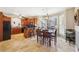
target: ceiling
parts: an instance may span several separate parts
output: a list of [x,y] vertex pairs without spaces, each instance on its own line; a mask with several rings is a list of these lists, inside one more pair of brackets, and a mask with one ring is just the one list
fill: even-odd
[[65,10],[68,8],[66,7],[0,7],[0,11],[2,11],[6,14],[12,16],[18,16],[16,15],[21,16],[19,15],[24,16],[37,16],[46,15],[48,12],[49,16],[50,14],[54,14]]

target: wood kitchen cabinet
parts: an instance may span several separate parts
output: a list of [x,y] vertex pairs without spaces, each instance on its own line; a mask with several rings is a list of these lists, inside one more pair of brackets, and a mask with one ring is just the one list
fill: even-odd
[[37,24],[38,18],[36,17],[28,17],[21,20],[21,25],[23,26],[30,25],[28,24],[33,23],[33,25]]
[[21,33],[21,31],[22,29],[18,27],[13,27],[15,28],[11,28],[11,34],[17,34]]
[[3,39],[3,15],[1,11],[0,13],[0,41],[4,40]]
[[6,16],[5,17],[1,11],[0,13],[0,41],[2,41],[10,39],[11,35],[11,21],[10,23],[11,19],[11,18]]

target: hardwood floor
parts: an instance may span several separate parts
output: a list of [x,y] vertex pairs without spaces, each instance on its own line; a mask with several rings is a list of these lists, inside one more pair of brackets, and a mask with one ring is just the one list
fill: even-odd
[[23,33],[19,34],[13,35],[11,37],[11,40],[0,42],[0,51],[5,52],[74,52],[75,50],[75,45],[71,44],[69,46],[69,43],[65,41],[66,40],[60,37],[58,37],[57,42],[57,46],[54,46],[54,44],[52,41],[52,47],[49,47],[41,45],[40,44],[36,42],[36,37],[26,38],[24,38]]

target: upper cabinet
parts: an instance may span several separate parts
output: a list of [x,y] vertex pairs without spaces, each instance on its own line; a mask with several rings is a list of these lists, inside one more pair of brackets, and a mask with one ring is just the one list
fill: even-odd
[[28,17],[21,20],[21,25],[23,26],[30,25],[28,24],[33,23],[35,26],[37,24],[38,18],[34,17],[30,17],[32,18]]

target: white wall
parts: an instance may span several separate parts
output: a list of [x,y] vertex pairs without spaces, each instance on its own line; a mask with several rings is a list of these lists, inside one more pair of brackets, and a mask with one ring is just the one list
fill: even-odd
[[75,24],[74,19],[74,8],[67,10],[66,11],[66,28],[69,29],[74,29]]
[[[21,19],[17,18],[12,18],[11,21],[11,27],[21,27]],[[14,22],[15,22],[15,23],[14,24]]]

